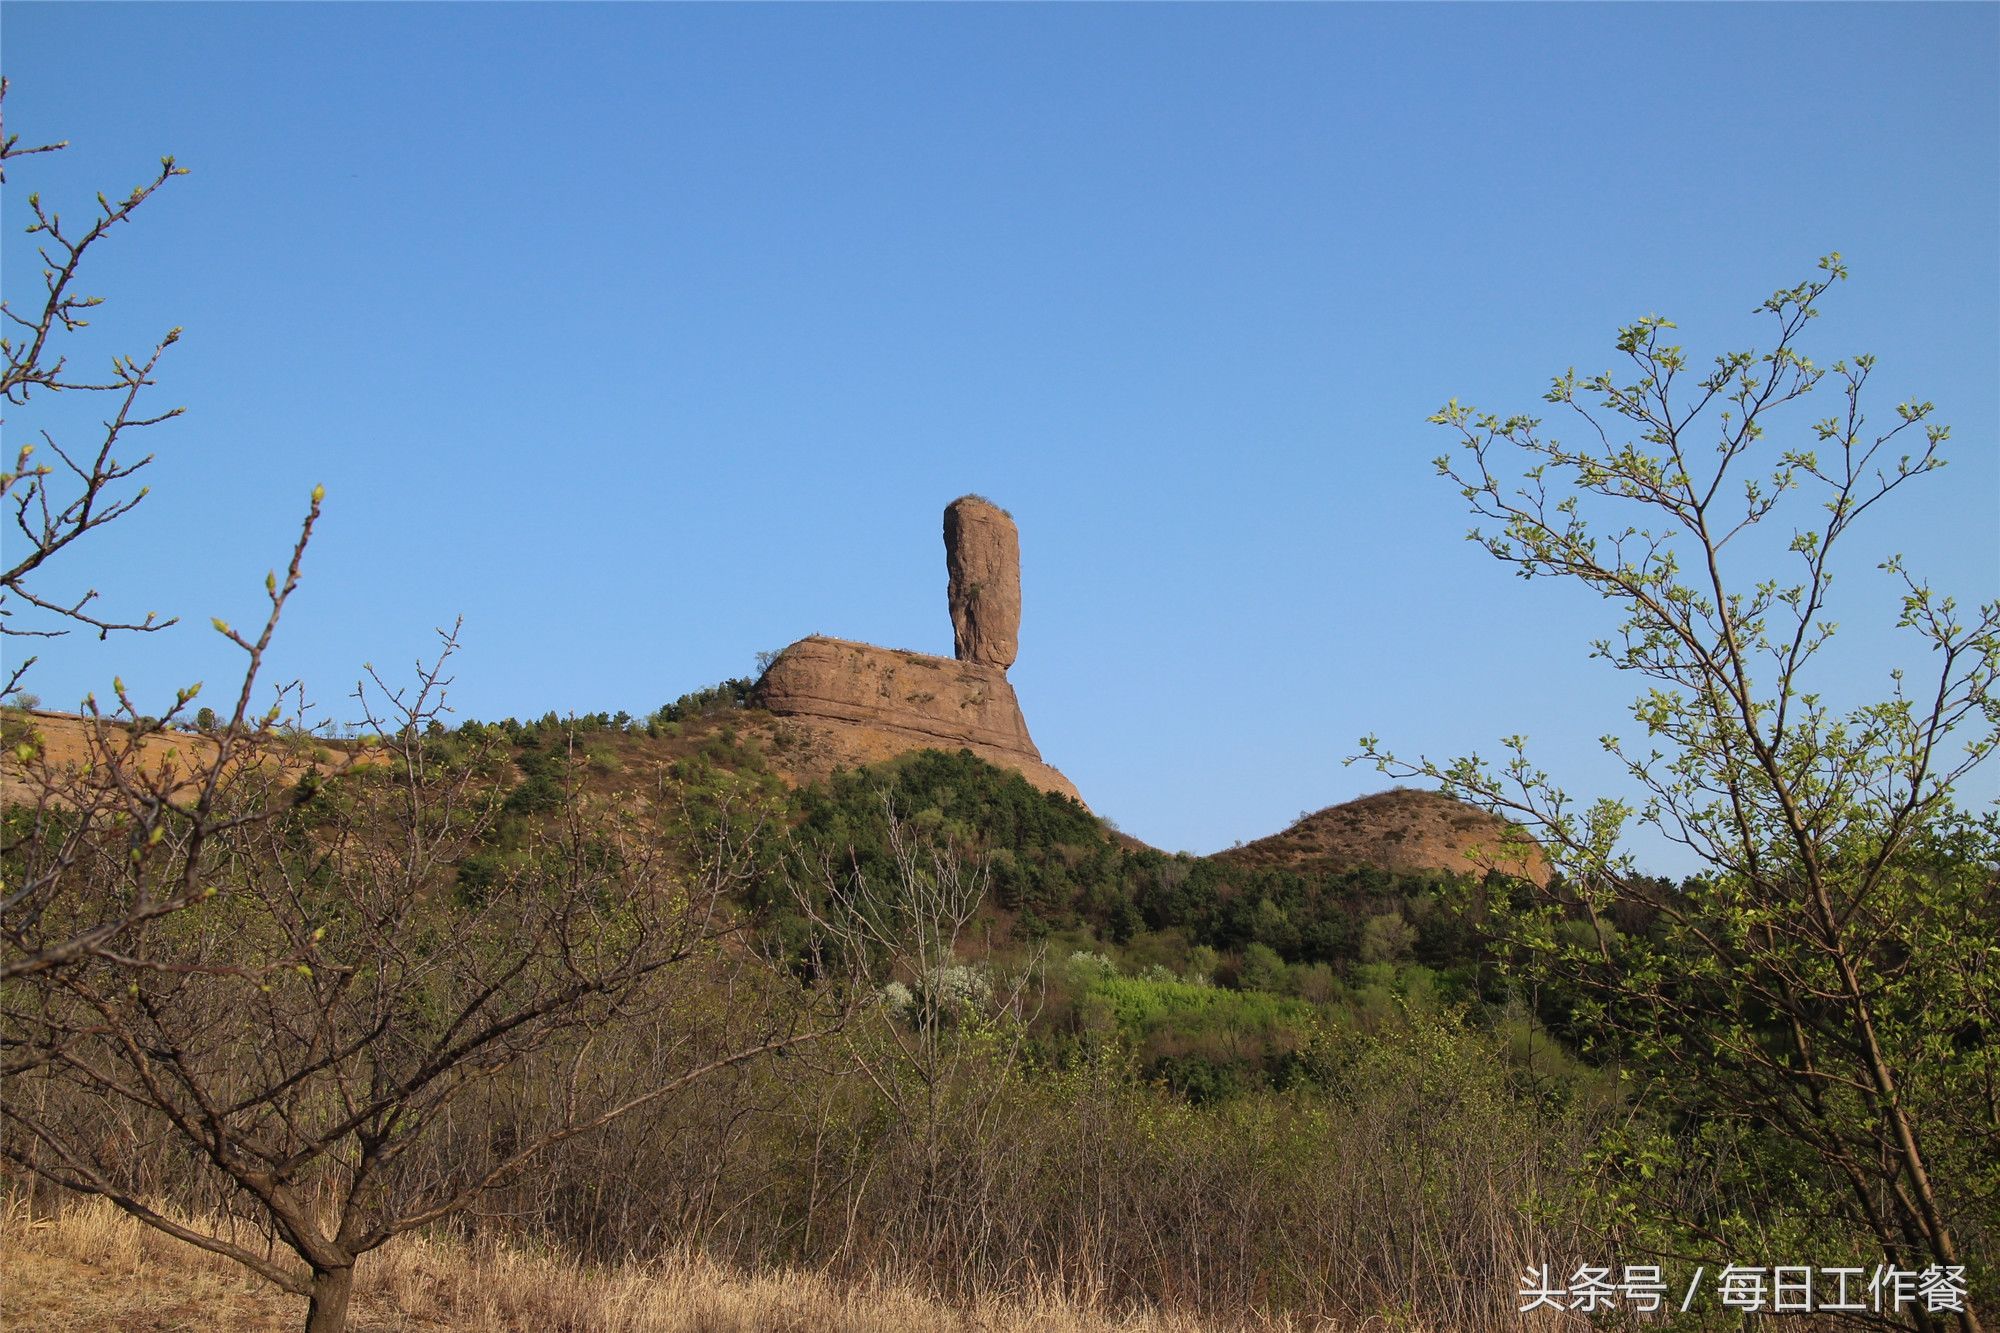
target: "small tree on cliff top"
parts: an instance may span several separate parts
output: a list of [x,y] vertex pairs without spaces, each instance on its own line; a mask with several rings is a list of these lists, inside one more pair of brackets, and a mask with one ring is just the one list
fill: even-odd
[[[1991,753],[2000,734],[2000,603],[1967,614],[1889,557],[1880,566],[1903,587],[1899,626],[1921,651],[1922,673],[1895,671],[1887,699],[1841,712],[1826,701],[1814,677],[1834,628],[1827,611],[1831,563],[1875,506],[1938,467],[1946,433],[1927,402],[1899,403],[1885,429],[1871,426],[1862,405],[1872,357],[1818,366],[1795,346],[1823,295],[1847,274],[1835,254],[1812,280],[1777,292],[1760,306],[1777,324],[1772,351],[1727,353],[1699,373],[1653,316],[1620,331],[1629,377],[1560,375],[1544,397],[1576,415],[1584,444],[1563,444],[1530,415],[1499,417],[1452,403],[1431,419],[1459,438],[1437,465],[1490,528],[1471,537],[1526,578],[1574,579],[1619,607],[1623,621],[1591,653],[1649,682],[1632,708],[1646,741],[1604,740],[1645,794],[1638,809],[1608,799],[1581,809],[1509,738],[1503,763],[1400,761],[1366,736],[1362,754],[1395,775],[1422,775],[1531,827],[1568,876],[1500,925],[1525,974],[1570,989],[1578,1031],[1597,1035],[1661,1108],[1680,1145],[1634,1133],[1607,1146],[1613,1241],[1660,1252],[1842,1244],[1903,1268],[1971,1269],[1961,1326],[1979,1330],[2000,1223],[2000,897],[1994,889],[2000,836],[1952,812],[1952,784]],[[1705,873],[1676,891],[1635,873],[1618,841],[1633,816],[1700,856]],[[1785,522],[1790,572],[1739,573],[1756,528]],[[1794,444],[1777,443],[1778,409],[1829,387],[1838,402]],[[1726,1156],[1742,1154],[1749,1207],[1719,1204]],[[1900,1317],[1930,1327],[1943,1314],[1905,1308]],[[1707,1183],[1679,1194],[1697,1166]],[[1579,915],[1597,929],[1562,929]]]

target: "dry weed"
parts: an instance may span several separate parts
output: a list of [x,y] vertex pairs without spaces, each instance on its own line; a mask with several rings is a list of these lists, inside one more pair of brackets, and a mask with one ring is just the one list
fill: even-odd
[[[807,1271],[742,1272],[695,1254],[606,1268],[491,1240],[475,1243],[413,1235],[366,1257],[356,1270],[356,1333],[450,1329],[532,1333],[1055,1333],[1202,1333],[1219,1325],[1160,1313],[1094,1311],[1059,1293],[1030,1291],[955,1308],[905,1284],[885,1281],[846,1285]],[[303,1322],[304,1300],[279,1293],[233,1264],[152,1230],[100,1200],[83,1200],[49,1217],[35,1217],[15,1198],[0,1213],[0,1325],[11,1331],[166,1333],[246,1333],[295,1329]],[[1243,1327],[1287,1333],[1310,1325],[1257,1322]]]

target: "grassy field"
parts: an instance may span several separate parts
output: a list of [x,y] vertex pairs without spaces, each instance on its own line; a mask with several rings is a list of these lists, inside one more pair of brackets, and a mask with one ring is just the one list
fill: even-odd
[[[561,1257],[511,1248],[409,1237],[392,1243],[359,1267],[352,1327],[362,1333],[396,1330],[533,1330],[537,1333],[1070,1333],[1189,1333],[1228,1326],[1143,1313],[1118,1315],[1057,1294],[1022,1293],[1013,1300],[954,1309],[905,1286],[878,1284],[842,1287],[810,1272],[741,1273],[695,1256],[607,1269],[582,1266]],[[305,1300],[280,1293],[231,1263],[143,1227],[100,1201],[89,1201],[50,1217],[34,1217],[17,1201],[0,1216],[0,1326],[15,1332],[246,1333],[297,1329],[303,1320]],[[1256,1323],[1245,1328],[1287,1330],[1330,1325]]]

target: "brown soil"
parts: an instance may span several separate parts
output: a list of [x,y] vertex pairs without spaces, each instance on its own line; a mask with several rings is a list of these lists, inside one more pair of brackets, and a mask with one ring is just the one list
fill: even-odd
[[[44,790],[59,794],[91,772],[103,772],[112,756],[129,772],[160,778],[162,788],[200,781],[214,762],[221,745],[213,734],[173,728],[138,734],[122,723],[51,711],[7,709],[0,735],[0,799],[8,803],[33,803]],[[289,782],[313,769],[338,771],[371,760],[367,748],[356,743],[315,739],[302,742],[256,734],[236,740],[231,767],[273,763]],[[26,743],[32,747],[25,754],[19,747]]]

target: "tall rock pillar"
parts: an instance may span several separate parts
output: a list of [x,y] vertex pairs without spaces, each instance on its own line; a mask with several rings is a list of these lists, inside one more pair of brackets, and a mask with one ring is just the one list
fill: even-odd
[[1007,669],[1017,660],[1021,601],[1018,530],[1008,513],[982,498],[970,495],[954,500],[943,513],[943,531],[949,577],[948,592],[957,660]]

